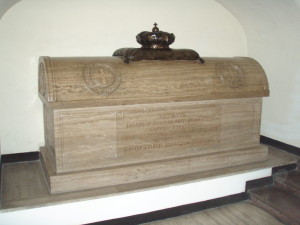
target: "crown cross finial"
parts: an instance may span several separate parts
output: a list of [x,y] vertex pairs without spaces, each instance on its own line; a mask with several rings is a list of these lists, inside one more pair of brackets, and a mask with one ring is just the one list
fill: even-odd
[[152,30],[152,32],[158,32],[159,30],[160,29],[156,26],[158,25],[155,21],[154,26]]

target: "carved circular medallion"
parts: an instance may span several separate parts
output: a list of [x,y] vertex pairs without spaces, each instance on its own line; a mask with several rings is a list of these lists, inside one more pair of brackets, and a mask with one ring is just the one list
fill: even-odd
[[121,75],[108,65],[98,64],[94,64],[96,65],[92,65],[86,66],[83,76],[86,84],[88,88],[94,92],[99,94],[102,95],[107,95],[113,93],[120,85],[122,80]]
[[244,73],[240,66],[231,62],[221,62],[216,64],[216,72],[222,83],[231,88],[237,88],[243,85],[244,83]]

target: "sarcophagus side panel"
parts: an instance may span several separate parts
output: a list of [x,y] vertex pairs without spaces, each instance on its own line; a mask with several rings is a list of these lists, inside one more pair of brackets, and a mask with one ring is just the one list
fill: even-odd
[[174,103],[128,106],[104,107],[97,107],[90,109],[76,109],[56,110],[54,118],[55,122],[55,151],[57,172],[65,172],[78,170],[99,168],[168,159],[211,153],[241,148],[257,146],[259,142],[259,134],[261,103],[259,98],[252,99],[220,100],[201,102]]

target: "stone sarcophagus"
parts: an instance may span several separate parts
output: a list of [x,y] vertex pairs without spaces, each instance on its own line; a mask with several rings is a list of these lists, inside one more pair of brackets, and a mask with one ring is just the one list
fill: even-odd
[[126,64],[123,48],[122,56],[102,57],[67,57],[61,58],[41,57],[39,67],[39,95],[44,104],[45,146],[41,148],[42,162],[51,193],[67,192],[142,181],[187,174],[266,160],[268,151],[267,147],[259,144],[262,97],[269,95],[267,78],[261,66],[253,59],[244,57],[230,58],[204,58],[203,63],[198,60],[133,60]]

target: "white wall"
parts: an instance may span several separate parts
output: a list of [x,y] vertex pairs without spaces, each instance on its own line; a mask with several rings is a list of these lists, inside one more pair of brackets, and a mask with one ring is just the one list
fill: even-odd
[[261,131],[262,135],[299,147],[300,147],[300,0],[291,0],[287,1],[283,0],[251,0],[216,0],[233,13],[242,25],[245,31],[247,39],[247,47],[248,55],[258,60],[264,68],[267,74],[271,93],[269,98],[264,98],[263,103],[262,126]]
[[2,154],[35,151],[44,143],[43,130],[42,104],[37,95],[37,77],[38,57],[42,55],[57,56],[109,56],[117,49],[123,47],[139,47],[134,38],[136,34],[144,30],[151,30],[153,22],[157,22],[161,30],[172,32],[177,36],[172,48],[190,48],[196,50],[202,56],[246,56],[246,39],[243,29],[236,19],[220,5],[212,0],[164,0],[158,1],[140,0],[123,1],[119,0],[22,0],[6,12],[0,21],[0,121]]

